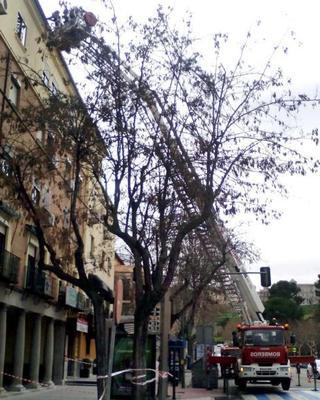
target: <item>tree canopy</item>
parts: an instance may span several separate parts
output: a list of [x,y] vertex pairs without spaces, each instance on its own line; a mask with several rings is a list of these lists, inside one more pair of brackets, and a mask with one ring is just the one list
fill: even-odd
[[265,310],[264,315],[270,321],[273,317],[282,322],[285,322],[289,320],[297,320],[302,318],[303,314],[303,310],[300,305],[304,299],[299,295],[300,289],[295,281],[286,281],[282,280],[272,285],[269,291],[269,297],[265,304]]
[[275,297],[285,298],[293,300],[297,305],[301,304],[304,300],[303,297],[299,296],[299,292],[301,291],[297,284],[294,280],[288,281],[282,280],[272,285],[269,291],[270,298]]
[[316,281],[314,285],[315,285],[315,289],[316,295],[318,299],[318,304],[315,311],[315,317],[318,322],[320,322],[320,273],[318,276],[318,280]]

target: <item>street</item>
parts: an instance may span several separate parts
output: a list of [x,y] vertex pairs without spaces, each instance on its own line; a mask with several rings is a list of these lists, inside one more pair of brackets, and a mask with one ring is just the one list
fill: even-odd
[[[231,380],[229,396],[222,391],[222,381],[219,379],[219,388],[211,391],[203,389],[188,389],[177,388],[176,400],[183,399],[187,400],[191,399],[204,400],[220,400],[223,398],[250,400],[277,400],[281,399],[304,400],[313,400],[320,399],[320,380],[317,381],[317,387],[318,391],[314,391],[314,381],[308,382],[306,375],[306,370],[302,368],[300,377],[301,379],[301,387],[297,386],[298,380],[295,370],[292,371],[292,379],[290,391],[286,392],[279,387],[275,387],[268,385],[249,385],[246,391],[240,393]],[[44,389],[37,391],[30,391],[23,393],[16,394],[10,393],[0,394],[0,399],[25,400],[96,400],[96,389],[94,385],[84,385],[74,385],[57,386],[50,389]],[[172,399],[171,390],[169,390],[169,395],[168,399]]]
[[314,391],[314,381],[308,382],[306,374],[306,369],[301,369],[300,380],[300,386],[298,386],[298,377],[296,373],[295,368],[292,368],[292,377],[291,386],[289,391],[283,391],[280,386],[273,386],[267,385],[263,386],[259,385],[248,385],[247,390],[238,395],[238,399],[239,398],[246,400],[271,400],[286,399],[305,400],[320,399],[320,382],[318,379],[316,383],[318,391]]

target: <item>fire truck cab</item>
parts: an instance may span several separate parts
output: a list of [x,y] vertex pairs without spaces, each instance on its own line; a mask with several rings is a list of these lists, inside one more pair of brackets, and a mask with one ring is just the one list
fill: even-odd
[[238,337],[240,352],[240,358],[237,359],[235,378],[235,382],[241,389],[245,389],[248,382],[253,383],[270,383],[273,385],[277,385],[281,384],[283,390],[289,390],[291,381],[290,372],[290,361],[288,355],[288,350],[285,340],[285,332],[288,328],[287,324],[283,325],[274,325],[261,322],[250,325],[238,325]]

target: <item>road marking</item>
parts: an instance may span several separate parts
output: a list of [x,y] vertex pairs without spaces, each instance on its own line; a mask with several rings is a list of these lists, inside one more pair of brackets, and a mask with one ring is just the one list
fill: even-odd
[[242,394],[241,398],[244,400],[316,400],[320,399],[320,392],[304,391],[294,391],[289,393],[265,394]]
[[[308,400],[308,397],[305,396],[308,396],[308,392],[295,391],[291,391],[293,392],[290,392],[290,395],[296,400],[305,400],[307,398]],[[312,399],[318,398],[320,397],[312,397]]]

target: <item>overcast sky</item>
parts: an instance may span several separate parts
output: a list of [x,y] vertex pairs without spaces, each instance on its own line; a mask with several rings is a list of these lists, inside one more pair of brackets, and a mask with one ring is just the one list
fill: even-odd
[[[227,57],[230,61],[238,55],[239,46],[243,41],[248,30],[256,31],[256,21],[262,21],[257,34],[253,41],[255,48],[251,53],[252,63],[267,59],[275,45],[285,46],[289,41],[289,50],[287,56],[277,58],[273,62],[280,63],[287,75],[291,77],[297,93],[304,92],[314,95],[320,87],[320,63],[319,26],[320,0],[270,0],[266,1],[248,0],[170,0],[114,0],[113,4],[119,19],[125,19],[131,15],[141,20],[154,13],[157,4],[170,5],[175,9],[174,15],[178,25],[185,10],[191,11],[193,15],[193,24],[194,36],[207,40],[213,33],[222,32],[230,34],[231,42]],[[283,279],[287,280],[294,279],[300,283],[313,283],[320,272],[320,247],[319,243],[320,215],[319,199],[320,187],[320,175],[314,176],[289,178],[287,182],[290,192],[288,199],[275,198],[274,203],[283,213],[281,220],[275,221],[268,226],[264,226],[244,220],[245,225],[242,229],[247,238],[255,243],[261,252],[262,258],[258,265],[271,265],[273,282]],[[320,113],[319,111],[301,113],[297,125],[308,129],[318,125]],[[72,0],[71,4],[81,6],[103,18],[99,0]],[[48,16],[58,7],[58,0],[39,0]],[[253,276],[252,280],[259,286],[257,277]],[[255,266],[248,266],[248,270],[257,270]]]

